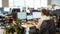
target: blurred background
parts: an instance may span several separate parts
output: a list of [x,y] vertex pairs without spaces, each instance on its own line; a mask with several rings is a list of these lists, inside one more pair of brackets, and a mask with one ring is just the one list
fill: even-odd
[[[40,17],[41,18],[42,9],[46,9],[49,13],[48,15],[52,18],[52,20],[56,21],[56,22],[54,22],[55,23],[56,29],[57,31],[56,31],[57,34],[60,34],[60,0],[0,0],[0,34],[30,34],[28,32],[30,30],[29,28],[30,28],[29,23],[31,25],[32,22],[36,23],[35,22],[39,22]],[[47,13],[47,12],[46,12]],[[58,23],[57,23],[58,22]],[[57,25],[56,25],[57,24]]]

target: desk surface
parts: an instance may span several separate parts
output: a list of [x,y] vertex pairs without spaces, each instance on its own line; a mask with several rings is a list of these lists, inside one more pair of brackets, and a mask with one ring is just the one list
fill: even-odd
[[21,27],[23,27],[27,28],[35,26],[32,24],[26,24]]

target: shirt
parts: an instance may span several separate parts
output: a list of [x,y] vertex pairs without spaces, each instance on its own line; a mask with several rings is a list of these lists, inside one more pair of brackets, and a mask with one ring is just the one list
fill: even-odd
[[40,31],[40,27],[44,19],[45,20],[49,20],[51,18],[48,16],[42,16],[40,20],[39,18],[39,22],[36,26]]

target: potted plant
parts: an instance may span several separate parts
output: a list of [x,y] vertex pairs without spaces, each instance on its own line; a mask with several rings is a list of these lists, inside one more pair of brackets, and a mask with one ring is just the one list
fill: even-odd
[[10,34],[8,33],[11,32],[11,34],[14,34],[15,31],[17,34],[23,34],[20,32],[22,32],[21,28],[22,29],[20,20],[16,20],[15,23],[9,23],[9,24],[11,28],[9,29],[6,27],[5,26],[6,34]]

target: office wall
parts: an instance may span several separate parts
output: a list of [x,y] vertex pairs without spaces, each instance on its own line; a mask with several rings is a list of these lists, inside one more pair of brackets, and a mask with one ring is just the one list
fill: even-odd
[[9,7],[9,2],[8,1],[10,0],[2,0],[2,7]]

